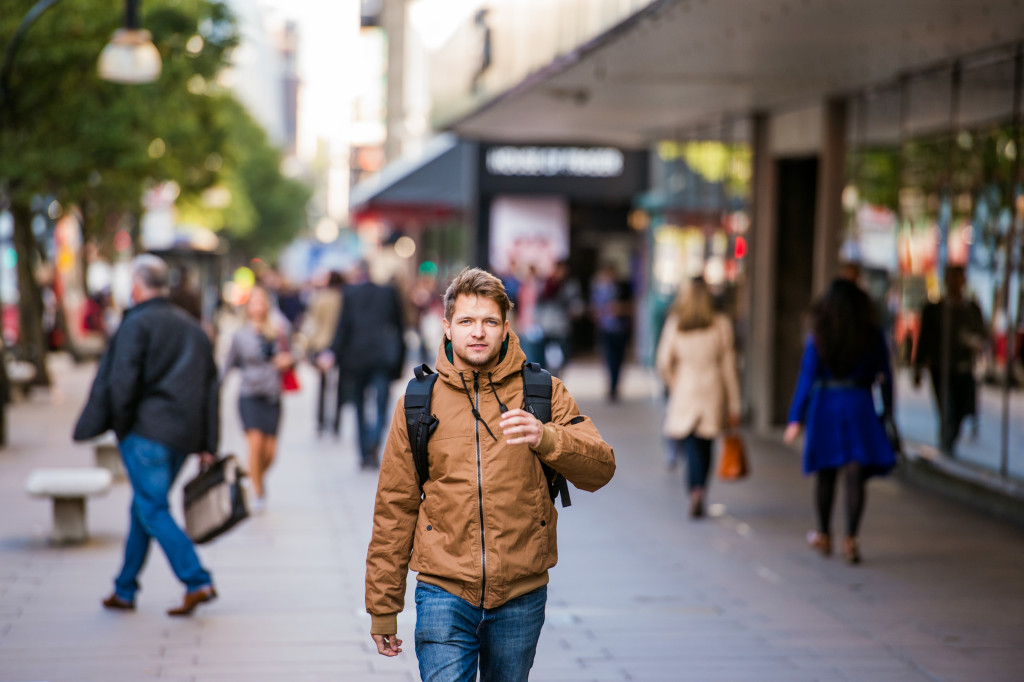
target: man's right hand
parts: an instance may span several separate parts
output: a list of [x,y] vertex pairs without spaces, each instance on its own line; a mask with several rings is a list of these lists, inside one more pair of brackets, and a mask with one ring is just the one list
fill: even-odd
[[396,634],[384,635],[379,635],[375,634],[371,636],[375,643],[379,654],[390,657],[398,655],[401,651],[402,640],[398,639]]

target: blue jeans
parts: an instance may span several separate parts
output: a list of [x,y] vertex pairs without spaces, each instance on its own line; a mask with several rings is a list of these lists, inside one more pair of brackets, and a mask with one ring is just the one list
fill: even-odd
[[[352,377],[359,434],[359,442],[363,464],[376,464],[378,460],[378,452],[385,426],[389,398],[390,382],[389,370],[374,369],[364,372],[359,372]],[[372,423],[368,418],[365,401],[367,388],[372,388],[375,395],[375,414]]]
[[692,434],[682,439],[670,439],[675,456],[685,455],[687,462],[687,488],[691,491],[695,488],[706,488],[712,460],[712,441]]
[[546,586],[510,601],[494,609],[486,609],[476,606],[437,587],[420,582],[417,586],[415,595],[417,614],[415,646],[421,677],[424,682],[473,682],[479,666],[481,682],[526,682],[533,664],[540,632],[544,622],[547,591]]
[[139,587],[137,577],[146,561],[151,539],[156,539],[166,556],[176,576],[191,591],[211,585],[211,576],[201,565],[192,542],[171,516],[168,501],[169,490],[186,459],[188,453],[175,450],[161,443],[134,434],[130,434],[120,441],[120,450],[127,474],[133,489],[130,527],[125,546],[124,564],[120,573],[115,580],[115,595],[124,600],[132,602]]

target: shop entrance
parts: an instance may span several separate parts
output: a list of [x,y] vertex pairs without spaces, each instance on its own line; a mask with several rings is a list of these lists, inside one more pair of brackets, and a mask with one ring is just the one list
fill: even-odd
[[818,158],[779,159],[776,164],[777,186],[776,207],[777,243],[775,269],[775,279],[773,358],[775,370],[772,398],[772,422],[777,425],[785,423],[789,405],[799,373],[803,342],[806,330],[805,321],[812,294],[813,249],[818,165]]

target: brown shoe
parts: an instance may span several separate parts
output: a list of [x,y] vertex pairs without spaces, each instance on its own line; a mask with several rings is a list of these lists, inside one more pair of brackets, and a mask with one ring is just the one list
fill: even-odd
[[857,539],[853,537],[846,537],[843,542],[842,548],[842,552],[845,559],[849,564],[854,565],[860,563],[861,559]]
[[807,542],[810,547],[826,557],[831,555],[832,551],[832,546],[830,536],[826,534],[816,531],[809,531],[807,535]]
[[135,611],[135,602],[122,599],[115,594],[111,594],[110,596],[102,600],[102,604],[104,608],[112,610]]
[[167,611],[168,616],[185,616],[191,614],[197,606],[205,602],[211,601],[217,597],[217,593],[212,586],[207,586],[202,588],[186,593],[180,606]]

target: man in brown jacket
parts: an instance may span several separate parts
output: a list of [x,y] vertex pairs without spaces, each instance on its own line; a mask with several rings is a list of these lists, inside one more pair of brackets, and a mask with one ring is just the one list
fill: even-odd
[[404,417],[404,399],[397,405],[384,453],[377,493],[372,537],[367,555],[366,606],[372,618],[371,634],[381,655],[394,656],[401,652],[402,641],[397,638],[397,614],[403,609],[408,569],[418,572],[415,647],[422,679],[434,681],[474,680],[479,666],[481,681],[527,680],[544,618],[548,569],[557,563],[556,514],[540,463],[544,462],[582,490],[593,491],[609,482],[615,469],[614,453],[557,378],[552,378],[551,421],[544,424],[524,409],[522,368],[526,357],[506,318],[511,304],[499,279],[475,267],[457,275],[445,294],[444,342],[437,356],[438,379],[433,388],[431,411],[440,421],[428,444],[430,474],[421,493]]

